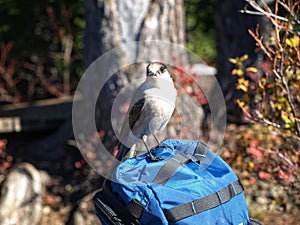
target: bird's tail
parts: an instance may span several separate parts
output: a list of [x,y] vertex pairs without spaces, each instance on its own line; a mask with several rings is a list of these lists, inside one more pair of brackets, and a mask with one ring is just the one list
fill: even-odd
[[118,152],[116,156],[116,159],[120,161],[122,161],[129,152],[130,152],[131,148],[130,148],[126,146],[120,142],[118,146]]

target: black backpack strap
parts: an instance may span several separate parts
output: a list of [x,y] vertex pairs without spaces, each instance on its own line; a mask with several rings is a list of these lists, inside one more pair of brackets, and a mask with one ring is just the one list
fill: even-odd
[[208,149],[205,145],[200,142],[199,141],[194,152],[194,154],[186,154],[188,155],[182,154],[177,154],[173,157],[168,160],[167,161],[161,168],[157,174],[152,182],[153,183],[157,184],[161,184],[163,185],[168,182],[168,181],[179,167],[191,161],[201,163],[204,161]]
[[109,225],[124,225],[124,223],[122,221],[112,208],[104,202],[100,192],[97,192],[93,199],[96,210],[96,214],[100,217],[104,219]]
[[138,220],[140,219],[135,216],[135,215],[131,213],[133,211],[130,205],[129,208],[128,208],[123,205],[112,192],[110,187],[110,183],[109,181],[105,181],[102,190],[101,190],[95,194],[94,198],[93,198],[96,209],[101,211],[108,223],[112,225],[141,225],[141,224]]
[[169,223],[170,222],[174,222],[191,216],[213,208],[225,203],[229,201],[234,197],[244,191],[244,189],[242,185],[238,179],[237,181],[233,182],[223,189],[215,193],[199,199],[174,207],[164,211],[166,217]]
[[191,160],[188,156],[181,154],[176,154],[175,156],[171,158],[162,166],[152,182],[152,183],[159,184],[165,184],[173,174],[174,174],[178,167],[183,166],[181,165],[185,164]]
[[138,221],[140,220],[145,208],[144,205],[141,204],[138,200],[134,199],[133,200],[129,202],[129,203],[126,207],[126,208],[132,216],[138,220]]

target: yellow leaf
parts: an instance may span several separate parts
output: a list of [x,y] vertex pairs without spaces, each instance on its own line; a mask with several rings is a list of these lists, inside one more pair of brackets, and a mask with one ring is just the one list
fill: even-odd
[[243,70],[239,69],[237,69],[236,74],[241,77],[241,76],[245,75],[244,74]]
[[248,90],[248,89],[245,85],[241,84],[238,84],[237,87],[238,90],[243,90],[241,91],[247,92]]
[[286,44],[292,47],[293,44],[291,40],[290,39],[286,39]]
[[238,62],[237,58],[229,58],[229,62],[234,63],[232,64],[237,64],[237,60]]
[[257,68],[253,67],[249,67],[245,69],[247,70],[245,71],[255,73],[257,72]]
[[239,78],[238,81],[239,84],[242,84],[246,86],[247,88],[249,85],[249,80],[245,80],[244,78]]
[[249,81],[250,80],[245,80],[244,78],[240,78],[239,77],[238,82],[237,86],[236,86],[238,90],[244,90],[242,91],[246,92],[248,91]]
[[239,100],[238,102],[239,106],[243,107],[245,104],[245,102]]
[[295,35],[291,38],[287,39],[286,40],[286,44],[290,46],[291,47],[298,47],[300,42],[300,40],[299,36]]
[[237,69],[233,69],[231,73],[233,74],[231,75],[236,75],[237,73]]
[[288,118],[288,115],[286,113],[282,112],[281,113],[281,117],[285,122]]
[[240,61],[244,61],[248,59],[248,55],[246,54],[240,57]]
[[268,39],[271,41],[275,41],[277,39],[273,36],[272,36]]
[[249,165],[250,169],[253,169],[255,167],[255,163],[251,161],[250,160]]
[[232,71],[232,75],[238,75],[240,77],[244,75],[244,73],[242,69],[233,69]]
[[282,108],[283,108],[281,104],[277,103],[274,103],[274,107],[278,110],[282,110]]

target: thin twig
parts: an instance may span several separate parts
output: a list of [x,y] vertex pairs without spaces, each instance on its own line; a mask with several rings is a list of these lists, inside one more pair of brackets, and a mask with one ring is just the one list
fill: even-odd
[[277,2],[290,14],[297,24],[300,24],[300,21],[294,11],[291,10],[288,5],[284,3],[281,1]]
[[290,159],[285,156],[280,152],[277,150],[278,151],[269,150],[270,153],[277,154],[279,157],[280,158],[284,161],[296,171],[298,170],[298,167],[296,165],[298,164],[294,164]]
[[257,116],[260,120],[261,121],[265,124],[271,126],[278,128],[282,128],[281,127],[280,125],[265,118],[259,110],[255,110],[255,112]]
[[[276,70],[273,70],[274,73],[278,78],[279,76],[283,84],[285,91],[286,91],[287,99],[291,108],[292,112],[294,118],[298,118],[298,117],[295,105],[294,105],[291,94],[288,84],[284,76],[280,75]],[[299,123],[300,122],[296,121],[296,131],[298,136],[300,136],[300,128]]]
[[265,47],[262,42],[263,38],[263,36],[260,36],[259,38],[258,29],[259,28],[258,25],[254,34],[254,31],[250,30],[250,29],[248,30],[249,34],[253,37],[256,42],[256,44],[268,57],[272,60],[273,58],[271,54],[269,53]]
[[[283,46],[278,42],[277,44],[280,48],[280,58],[279,56],[280,63],[278,68],[277,65],[278,64],[274,64],[275,68],[276,66],[277,68],[273,70],[274,74],[278,77],[279,77],[283,85],[284,89],[286,93],[287,99],[291,108],[294,118],[298,118],[298,115],[296,109],[288,83],[284,75],[284,70],[285,66],[284,62],[285,56],[284,46]],[[296,131],[298,136],[300,137],[300,125],[296,120]],[[286,34],[285,33],[285,38],[289,37],[288,36],[288,30],[285,30]],[[277,30],[278,33],[281,31]],[[279,73],[277,72],[279,69]],[[285,43],[285,41],[282,42]]]
[[[278,19],[285,22],[289,22],[287,21],[289,20],[284,17],[279,16],[272,13],[273,12],[268,12],[263,9],[253,0],[246,0],[246,2],[248,2],[252,7],[258,11],[258,12],[246,9],[246,8],[242,10],[239,11],[242,13],[244,13],[258,15],[264,15],[270,18],[272,17],[276,19]],[[266,5],[267,5],[263,0],[262,2]]]
[[267,119],[257,110],[255,110],[256,116],[254,116],[248,112],[248,110],[243,106],[241,101],[237,99],[237,103],[240,108],[243,112],[247,119],[252,123],[260,123],[264,125],[273,127],[282,137],[289,139],[291,138],[297,141],[300,141],[300,137],[293,134],[286,134],[281,130],[283,129],[280,124],[278,124]]
[[[267,11],[258,5],[255,1],[251,0],[246,0],[253,8],[257,10],[257,11],[248,10],[246,7],[242,10],[239,11],[242,13],[244,13],[252,15],[265,16],[269,18],[272,24],[276,27],[280,29],[288,29],[291,33],[295,34],[295,33],[299,34],[299,32],[292,29],[288,26],[285,26],[278,24],[279,23],[275,20],[279,20],[284,22],[288,22],[290,21],[286,18],[281,16],[278,16],[276,12],[275,15],[268,6],[263,0],[261,0],[267,10]],[[300,22],[295,14],[291,13],[291,15],[294,19],[297,24],[300,24]],[[281,3],[280,0],[279,3]]]

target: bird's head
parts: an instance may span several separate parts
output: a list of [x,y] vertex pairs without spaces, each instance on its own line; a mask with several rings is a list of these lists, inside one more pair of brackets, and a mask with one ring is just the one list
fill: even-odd
[[162,63],[158,62],[152,62],[154,63],[150,63],[147,67],[147,77],[165,78],[169,78],[171,77],[167,69],[167,66]]

